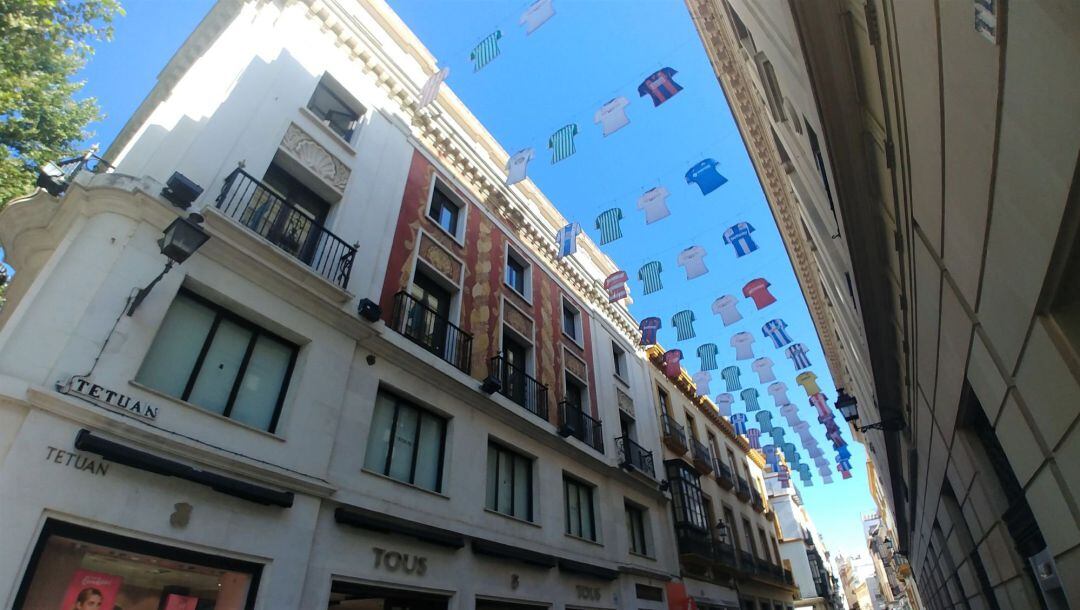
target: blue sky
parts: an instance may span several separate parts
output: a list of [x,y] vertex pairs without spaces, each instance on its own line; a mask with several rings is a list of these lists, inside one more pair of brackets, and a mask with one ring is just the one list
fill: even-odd
[[[675,0],[555,0],[556,15],[528,37],[517,21],[528,0],[390,0],[392,6],[451,74],[447,82],[510,153],[530,146],[537,152],[528,174],[562,212],[597,240],[593,222],[601,210],[623,208],[622,238],[602,247],[630,276],[635,317],[659,316],[664,322],[659,341],[667,348],[679,347],[686,355],[683,365],[692,374],[698,370],[696,346],[709,341],[720,346],[720,367],[735,363],[729,337],[742,329],[755,336],[754,356],[768,355],[776,365],[775,371],[831,461],[833,454],[789,360],[760,333],[761,324],[776,317],[785,320],[792,338],[809,346],[812,368],[831,403],[836,395],[813,326],[775,224],[723,95],[683,3]],[[101,46],[81,76],[87,80],[85,94],[97,97],[108,118],[90,127],[97,133],[87,141],[107,146],[152,86],[159,71],[210,7],[210,0],[125,1],[127,16],[117,20],[115,41]],[[806,505],[832,552],[864,551],[860,514],[874,510],[867,489],[864,448],[851,444],[854,478],[823,486],[815,470],[815,486],[801,489]],[[636,92],[645,76],[670,65],[684,90],[657,108]],[[715,159],[729,183],[707,196],[683,178],[688,168],[705,157]],[[592,120],[597,108],[618,95],[627,97],[629,125],[605,138]],[[647,226],[635,203],[642,192],[657,185],[668,188],[670,217]],[[550,134],[567,123],[577,123],[576,154],[552,166],[546,145]],[[723,230],[737,222],[751,223],[759,250],[739,259],[722,240]],[[708,274],[689,281],[675,262],[679,251],[694,244],[705,248]],[[743,284],[758,276],[767,279],[778,302],[758,312],[741,294]],[[476,43],[499,29],[501,55],[476,73],[468,56]],[[737,295],[743,320],[727,328],[710,311],[711,302],[722,294]],[[636,269],[652,259],[663,264],[663,291],[643,296]],[[677,343],[670,316],[683,309],[694,310],[696,338]],[[745,361],[741,363],[743,387],[758,387],[762,404],[783,424],[767,393]],[[713,395],[722,390],[719,374],[713,374]],[[789,430],[786,439],[798,443],[798,436]]]

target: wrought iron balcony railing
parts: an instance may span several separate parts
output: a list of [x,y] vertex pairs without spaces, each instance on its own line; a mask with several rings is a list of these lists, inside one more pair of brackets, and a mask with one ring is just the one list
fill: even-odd
[[489,374],[500,381],[500,393],[524,408],[531,413],[546,421],[548,417],[547,387],[529,375],[523,370],[513,365],[501,356],[494,356],[489,362]]
[[701,475],[707,475],[711,473],[713,468],[713,459],[706,445],[695,439],[690,439],[693,462],[695,467]]
[[652,452],[645,449],[631,439],[625,436],[614,439],[619,452],[620,463],[623,467],[636,470],[652,478],[655,478],[655,472]]
[[314,272],[343,289],[347,287],[356,252],[356,246],[351,246],[320,224],[311,212],[288,202],[269,187],[238,167],[228,176],[216,201],[217,209],[311,268]]
[[601,422],[593,418],[578,406],[563,400],[558,404],[559,414],[559,431],[561,435],[574,437],[601,453],[604,453],[603,435]]
[[763,512],[765,508],[764,500],[758,490],[751,488],[751,505],[754,510],[758,512]]
[[738,484],[736,491],[736,494],[738,498],[744,501],[749,501],[751,497],[751,489],[746,479],[740,476],[737,480]]
[[750,552],[739,550],[739,569],[749,574],[754,574],[756,570],[756,563],[753,556]]
[[391,328],[467,374],[470,373],[471,361],[472,335],[462,330],[440,315],[434,310],[414,298],[403,290],[395,295],[391,324]]
[[735,483],[734,475],[728,466],[718,459],[716,459],[714,471],[716,478],[720,486],[726,490],[730,490],[734,487]]
[[663,440],[668,447],[674,452],[680,455],[684,454],[688,451],[687,439],[683,427],[679,424],[667,414],[662,414],[661,417]]

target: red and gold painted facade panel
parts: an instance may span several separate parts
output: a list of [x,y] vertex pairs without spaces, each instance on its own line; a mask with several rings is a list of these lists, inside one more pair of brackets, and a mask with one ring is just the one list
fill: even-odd
[[[460,319],[453,322],[472,335],[472,374],[479,379],[487,375],[489,360],[500,351],[500,325],[506,310],[515,307],[522,310],[506,321],[516,328],[527,321],[532,333],[524,336],[534,342],[535,377],[549,387],[550,413],[553,423],[557,413],[555,403],[563,399],[564,345],[568,346],[586,362],[592,362],[591,319],[581,311],[582,343],[579,347],[564,337],[561,329],[563,288],[536,259],[518,245],[514,248],[528,258],[532,268],[532,303],[527,302],[503,282],[506,248],[510,238],[491,218],[486,211],[475,205],[463,193],[457,193],[470,209],[461,216],[466,222],[463,245],[450,238],[426,215],[433,182],[436,178],[436,168],[420,152],[414,152],[396,228],[380,302],[386,316],[391,315],[394,295],[411,284],[415,260],[427,235],[437,240],[443,251],[465,262],[459,274]],[[587,366],[586,371],[593,416],[597,414],[593,366]],[[424,250],[429,253],[436,250],[431,244]]]

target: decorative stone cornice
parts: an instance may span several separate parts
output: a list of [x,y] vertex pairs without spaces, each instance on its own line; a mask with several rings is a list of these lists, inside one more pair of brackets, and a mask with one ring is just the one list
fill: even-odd
[[842,357],[828,310],[828,303],[821,284],[821,274],[800,224],[798,206],[774,143],[768,110],[757,93],[746,64],[743,60],[727,14],[719,0],[685,0],[717,77],[725,92],[732,112],[775,218],[814,323],[833,379],[844,383]]

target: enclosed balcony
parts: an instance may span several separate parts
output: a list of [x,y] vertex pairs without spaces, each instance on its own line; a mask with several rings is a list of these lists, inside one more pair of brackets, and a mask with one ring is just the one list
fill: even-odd
[[497,379],[500,385],[499,392],[531,413],[544,420],[548,420],[547,386],[528,375],[524,370],[514,366],[501,356],[495,356],[489,360],[489,375]]
[[614,439],[619,453],[620,466],[629,470],[640,472],[651,478],[655,478],[655,472],[652,452],[645,449],[631,439],[625,436]]
[[679,455],[685,454],[688,449],[687,438],[683,427],[679,424],[667,414],[661,415],[662,439],[665,444],[670,450]]
[[693,462],[695,467],[701,475],[707,475],[711,473],[713,469],[713,459],[706,445],[695,439],[690,439]]
[[714,472],[717,482],[724,490],[731,490],[735,484],[734,476],[730,468],[718,459],[715,462]]
[[593,418],[576,405],[566,401],[558,403],[559,423],[559,432],[563,437],[575,437],[600,453],[604,453],[602,426],[600,421]]
[[433,309],[418,301],[406,292],[402,291],[395,295],[394,305],[391,322],[391,328],[465,373],[470,373],[471,362],[472,335],[460,329]]
[[214,204],[218,211],[265,239],[281,250],[311,268],[316,274],[346,290],[357,250],[324,227],[316,214],[306,208],[291,203],[267,185],[238,167],[227,178]]

